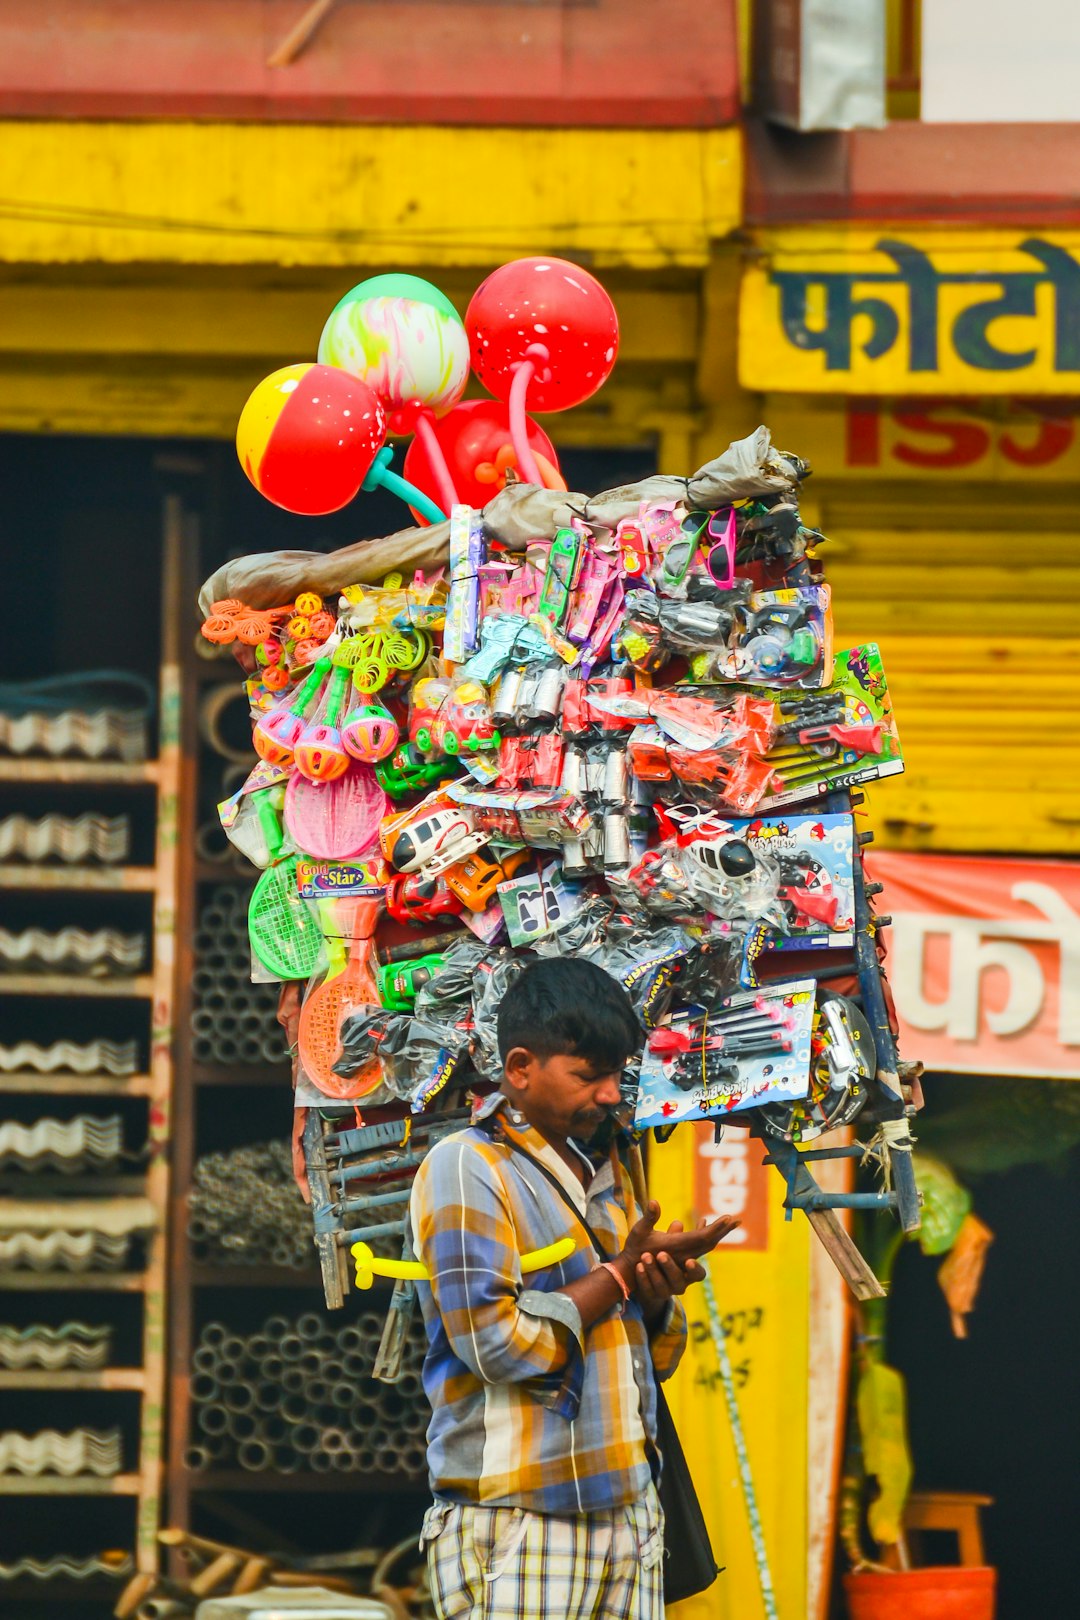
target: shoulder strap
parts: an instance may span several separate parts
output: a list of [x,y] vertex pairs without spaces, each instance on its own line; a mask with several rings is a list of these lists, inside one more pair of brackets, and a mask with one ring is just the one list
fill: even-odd
[[579,1210],[565,1187],[554,1173],[512,1139],[507,1132],[505,1139],[511,1149],[529,1162],[551,1185],[587,1234],[593,1246],[602,1261],[606,1261],[610,1258],[600,1240],[585,1216]]

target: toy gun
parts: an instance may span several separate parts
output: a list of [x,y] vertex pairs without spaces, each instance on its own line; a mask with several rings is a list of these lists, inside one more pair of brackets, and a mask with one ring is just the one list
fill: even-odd
[[847,723],[828,722],[808,725],[798,720],[777,728],[776,744],[795,744],[810,749],[821,758],[832,758],[842,750],[849,750],[861,754],[882,752],[884,727],[879,723],[869,726]]

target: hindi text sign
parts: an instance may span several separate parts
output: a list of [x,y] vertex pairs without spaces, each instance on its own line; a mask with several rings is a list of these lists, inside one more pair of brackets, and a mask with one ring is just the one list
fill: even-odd
[[892,917],[887,968],[901,1026],[901,1053],[935,1071],[1080,1079],[1080,864],[1015,858],[982,858],[877,851],[868,863],[872,878],[885,884],[879,907]]
[[907,395],[1074,394],[1080,391],[1080,231],[947,231],[851,228],[794,228],[768,233],[760,240],[761,258],[745,271],[741,289],[739,327],[739,374],[744,387],[768,391]]

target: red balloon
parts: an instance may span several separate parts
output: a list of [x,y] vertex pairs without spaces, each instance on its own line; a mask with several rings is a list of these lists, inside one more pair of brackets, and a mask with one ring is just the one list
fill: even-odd
[[[480,509],[505,485],[507,467],[518,467],[511,440],[508,406],[495,400],[481,399],[461,403],[432,424],[435,437],[442,450],[460,501]],[[410,445],[404,460],[403,476],[438,504],[440,492],[424,442],[417,437]],[[528,441],[534,455],[543,459],[558,473],[558,459],[552,443],[536,422],[528,418]]]
[[237,428],[237,450],[242,467],[252,483],[271,502],[291,512],[304,515],[325,515],[345,506],[355,497],[385,438],[385,416],[378,398],[366,384],[338,367],[303,362],[280,369],[261,382],[248,398]]
[[[618,321],[613,302],[598,280],[575,264],[557,258],[536,257],[513,261],[490,274],[474,294],[465,317],[473,368],[484,386],[499,399],[508,402],[516,364],[532,357],[537,369],[528,389],[527,404],[532,411],[560,411],[581,403],[601,387],[613,369],[618,347]],[[529,353],[536,346],[547,354]]]

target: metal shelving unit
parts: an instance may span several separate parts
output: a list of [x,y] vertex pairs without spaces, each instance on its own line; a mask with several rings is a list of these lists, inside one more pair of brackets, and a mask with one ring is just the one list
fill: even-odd
[[[67,1272],[0,1271],[0,1293],[100,1294],[104,1316],[118,1294],[141,1295],[141,1358],[139,1366],[115,1366],[92,1371],[0,1370],[0,1395],[9,1392],[127,1392],[139,1400],[137,1449],[128,1471],[110,1477],[0,1474],[0,1497],[124,1497],[134,1501],[133,1550],[139,1570],[156,1570],[162,1498],[168,1214],[170,1187],[169,1141],[173,1083],[173,1037],[177,979],[178,810],[181,794],[181,639],[188,615],[184,558],[191,531],[177,496],[164,502],[158,758],[136,763],[21,757],[0,759],[0,783],[35,785],[60,792],[66,787],[154,788],[154,865],[107,867],[0,864],[0,890],[56,894],[145,895],[152,901],[152,945],[148,972],[94,979],[62,974],[9,974],[0,979],[0,989],[9,996],[145,1002],[147,1006],[148,1050],[145,1071],[131,1076],[24,1072],[0,1074],[0,1095],[33,1098],[141,1099],[146,1102],[146,1152],[139,1176],[83,1177],[78,1191],[108,1199],[135,1190],[150,1202],[156,1221],[146,1240],[143,1270]],[[73,1183],[39,1176],[6,1179],[5,1193],[28,1198],[70,1193]],[[53,1598],[46,1582],[40,1600]]]

